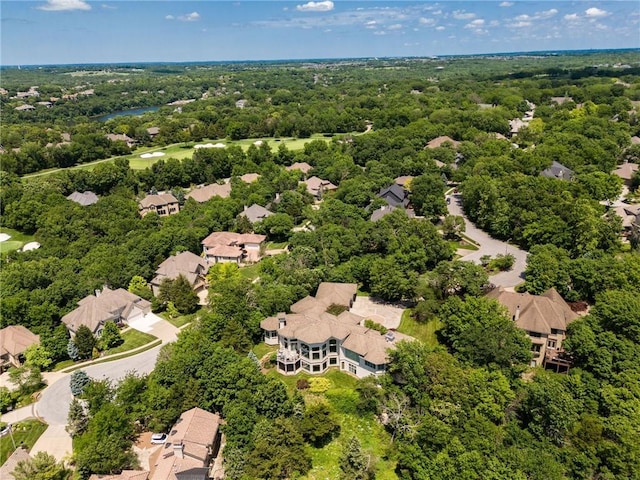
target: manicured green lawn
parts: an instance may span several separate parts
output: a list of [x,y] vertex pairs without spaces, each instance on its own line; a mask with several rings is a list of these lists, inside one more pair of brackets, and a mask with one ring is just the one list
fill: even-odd
[[239,268],[239,274],[244,278],[248,279],[253,280],[259,277],[260,268],[260,264],[258,263],[251,265]]
[[271,241],[266,243],[265,248],[267,250],[283,249],[287,246],[288,242],[275,242]]
[[3,227],[0,227],[0,233],[4,233],[9,235],[12,237],[10,239],[0,243],[0,253],[3,253],[20,249],[25,243],[27,243],[35,240],[33,236],[24,234],[16,230],[11,229]]
[[171,318],[166,312],[162,312],[157,315],[166,320],[170,323],[177,328],[179,328],[194,320],[197,316],[197,312],[187,315],[180,316],[175,318]]
[[408,309],[403,312],[401,322],[398,331],[411,336],[420,340],[426,344],[432,347],[439,345],[437,338],[436,331],[443,326],[442,322],[438,319],[434,319],[424,323],[417,321],[411,317],[411,309]]
[[253,347],[252,351],[256,355],[258,359],[260,359],[267,354],[271,352],[274,352],[278,350],[278,345],[268,345],[263,342],[262,342]]
[[157,337],[147,333],[141,332],[132,328],[131,328],[121,334],[124,341],[120,346],[105,351],[103,356],[113,355],[134,349],[157,340]]
[[14,450],[14,442],[17,447],[23,445],[30,449],[31,449],[41,435],[46,430],[47,425],[36,420],[27,420],[13,424],[12,435],[6,435],[0,438],[0,464],[4,463]]

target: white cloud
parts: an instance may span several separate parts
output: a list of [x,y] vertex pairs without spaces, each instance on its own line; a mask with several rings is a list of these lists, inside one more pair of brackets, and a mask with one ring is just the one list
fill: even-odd
[[513,28],[523,28],[530,27],[532,24],[532,22],[528,21],[518,21],[518,22],[508,25]]
[[541,18],[548,18],[553,16],[557,14],[558,12],[558,10],[554,8],[548,10],[540,12],[537,12],[536,15],[537,16]]
[[604,17],[609,15],[610,14],[606,11],[595,7],[591,7],[585,11],[586,16],[594,18],[599,18]]
[[485,20],[483,19],[476,19],[466,24],[464,28],[477,28],[482,26],[485,24]]
[[476,14],[471,12],[462,11],[456,10],[452,14],[455,19],[460,20],[469,20],[475,18]]
[[446,30],[445,29],[445,27],[443,26],[439,26],[435,28],[435,30],[440,31]]
[[419,20],[419,24],[422,25],[427,26],[434,25],[436,22],[436,20],[434,19],[422,17]]
[[87,10],[91,10],[91,6],[83,0],[47,0],[46,4],[36,7],[40,10],[47,11],[60,11]]
[[321,12],[325,12],[330,11],[334,9],[334,5],[333,1],[329,0],[322,1],[317,2],[313,1],[309,1],[308,3],[296,6],[296,10],[300,11]]
[[176,18],[172,15],[166,15],[165,18],[167,20],[173,20]]
[[103,4],[100,6],[104,9],[113,10],[117,9],[117,7],[112,5],[104,4]]
[[200,19],[200,15],[199,13],[194,11],[194,12],[176,17],[178,18],[178,20],[190,22],[199,20]]
[[386,35],[386,32],[384,31],[375,31],[374,34],[375,35],[381,36]]
[[504,1],[498,5],[501,7],[510,7],[514,5],[514,2]]
[[595,25],[595,28],[599,30],[608,30],[608,27],[606,25],[598,23],[598,24]]
[[579,20],[579,18],[578,14],[574,13],[570,14],[564,15],[564,20],[571,22],[574,22]]
[[388,30],[398,30],[402,29],[402,25],[400,24],[393,24],[388,27]]
[[370,20],[372,21],[369,21],[365,24],[369,26],[374,25],[377,23],[375,20]]

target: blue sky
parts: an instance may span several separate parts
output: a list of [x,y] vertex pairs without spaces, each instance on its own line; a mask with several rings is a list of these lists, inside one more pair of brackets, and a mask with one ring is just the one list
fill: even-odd
[[7,65],[121,62],[163,62],[403,56],[421,56],[543,50],[562,50],[640,47],[640,1],[458,1],[432,2],[319,0],[306,2],[260,1],[179,1],[59,0],[9,1],[1,2],[0,64]]

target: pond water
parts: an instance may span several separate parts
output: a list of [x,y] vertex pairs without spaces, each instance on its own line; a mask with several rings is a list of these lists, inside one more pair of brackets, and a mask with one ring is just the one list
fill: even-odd
[[96,118],[99,121],[106,121],[116,117],[130,115],[134,115],[138,116],[148,112],[153,112],[159,110],[160,106],[151,106],[153,107],[148,107],[133,109],[124,110],[105,115]]

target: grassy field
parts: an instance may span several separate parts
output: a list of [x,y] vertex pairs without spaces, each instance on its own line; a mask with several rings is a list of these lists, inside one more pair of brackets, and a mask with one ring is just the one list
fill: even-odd
[[398,331],[411,336],[420,340],[431,347],[436,347],[439,343],[437,339],[436,331],[443,326],[439,319],[434,319],[424,323],[417,321],[411,317],[411,309],[408,309],[403,312],[401,322]]
[[47,425],[36,420],[26,420],[13,424],[12,429],[12,435],[6,435],[0,438],[0,464],[4,463],[14,450],[14,442],[17,447],[23,445],[29,449],[31,449],[41,435],[46,430]]
[[[189,158],[193,155],[195,142],[168,145],[164,147],[144,147],[137,149],[132,153],[128,155],[109,158],[76,166],[69,168],[76,169],[92,170],[96,165],[106,162],[112,162],[117,158],[124,158],[129,160],[130,168],[136,170],[142,170],[151,166],[160,159],[175,158],[181,160],[185,158]],[[325,136],[322,134],[314,134],[310,138],[302,139],[290,137],[272,138],[256,138],[234,141],[230,141],[226,139],[206,139],[196,144],[217,143],[222,143],[227,146],[234,145],[238,145],[245,151],[256,142],[260,141],[268,143],[274,152],[281,144],[285,144],[289,150],[294,151],[302,150],[305,144],[315,140],[319,140],[330,141],[332,137]],[[45,176],[63,169],[54,169],[27,175],[23,178]],[[165,154],[163,157],[139,158],[143,153],[161,152]]]
[[[330,380],[330,386],[327,391],[321,394],[314,394],[306,390],[299,391],[304,395],[307,404],[315,402],[328,402],[336,413],[340,429],[339,435],[333,438],[331,442],[320,448],[307,447],[312,460],[313,469],[303,478],[307,480],[319,480],[341,478],[339,462],[343,449],[351,437],[356,436],[359,440],[366,453],[370,455],[376,467],[376,479],[389,480],[397,480],[394,461],[386,458],[387,450],[390,445],[390,436],[379,422],[370,414],[361,415],[358,410],[358,395],[355,389],[357,379],[334,368],[321,377]],[[313,378],[309,375],[301,374],[290,376],[284,376],[272,371],[267,374],[284,381],[291,392],[296,391],[296,382],[302,378]]]
[[158,339],[154,336],[131,328],[122,333],[123,343],[117,347],[105,351],[104,356],[112,355],[125,352],[142,346]]
[[12,237],[10,239],[0,243],[0,253],[3,253],[20,249],[25,243],[27,243],[35,240],[33,236],[24,234],[16,230],[0,227],[0,233],[4,233],[9,235]]
[[260,263],[255,263],[255,264],[239,268],[239,273],[241,277],[253,280],[258,278],[260,270]]
[[263,342],[262,342],[254,346],[252,350],[255,355],[256,355],[258,359],[260,359],[267,354],[271,352],[274,352],[279,349],[277,345],[268,345]]

